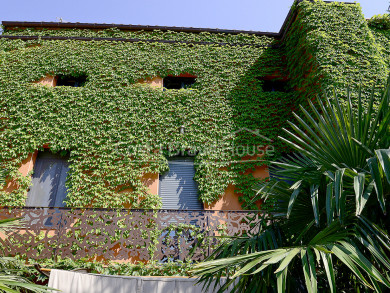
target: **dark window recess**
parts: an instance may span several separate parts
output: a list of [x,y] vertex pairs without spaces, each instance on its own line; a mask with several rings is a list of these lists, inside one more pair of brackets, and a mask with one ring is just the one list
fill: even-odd
[[192,87],[192,85],[196,82],[196,78],[194,77],[174,77],[168,76],[163,79],[163,87],[167,89],[184,89]]
[[263,81],[263,85],[262,87],[264,92],[288,92],[289,90],[287,83],[287,82],[279,80],[274,80],[260,79]]
[[197,183],[194,179],[195,173],[194,162],[192,158],[175,157],[168,159],[169,171],[160,175],[159,186],[159,194],[162,200],[162,209],[203,209],[202,203],[199,200]]
[[62,86],[79,87],[83,87],[86,82],[87,77],[84,75],[82,75],[77,77],[69,75],[59,75],[57,78],[57,86]]
[[26,205],[28,206],[45,207],[63,207],[65,206],[64,202],[67,192],[65,185],[67,174],[69,169],[68,156],[62,156],[58,154],[54,154],[48,151],[39,152],[36,160],[32,177],[32,185],[28,193]]

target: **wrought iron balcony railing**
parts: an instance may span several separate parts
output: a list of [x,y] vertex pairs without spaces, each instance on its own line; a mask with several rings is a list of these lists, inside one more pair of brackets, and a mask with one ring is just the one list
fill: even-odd
[[148,261],[152,259],[162,261],[181,259],[201,260],[209,255],[225,236],[239,236],[256,234],[262,217],[258,211],[224,211],[202,210],[138,210],[124,209],[120,210],[83,208],[40,208],[25,207],[21,208],[0,208],[0,218],[20,218],[19,222],[7,227],[1,234],[0,241],[5,253],[9,255],[19,255],[28,259],[62,258],[94,260]]

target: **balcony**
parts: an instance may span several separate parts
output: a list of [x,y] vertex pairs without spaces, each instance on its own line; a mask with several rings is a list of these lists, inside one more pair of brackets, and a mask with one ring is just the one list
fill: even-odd
[[20,223],[9,227],[1,232],[0,241],[6,255],[18,255],[27,259],[66,258],[74,260],[79,259],[105,261],[133,262],[155,260],[159,262],[178,260],[187,260],[200,261],[208,256],[226,236],[240,236],[257,234],[262,215],[257,211],[225,211],[203,210],[150,210],[74,208],[46,208],[25,207],[21,208],[0,208],[0,215],[1,219],[12,218],[20,218]]

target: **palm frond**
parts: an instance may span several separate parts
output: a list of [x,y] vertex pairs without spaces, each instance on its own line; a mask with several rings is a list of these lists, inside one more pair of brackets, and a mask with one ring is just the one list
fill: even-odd
[[[346,100],[342,101],[335,96],[317,100],[315,104],[309,101],[309,109],[301,108],[302,116],[295,114],[296,123],[289,123],[292,130],[285,130],[287,138],[280,137],[297,152],[271,163],[270,169],[271,179],[259,186],[257,199],[262,198],[264,213],[269,216],[263,220],[258,236],[234,238],[224,243],[204,262],[196,266],[194,271],[207,288],[213,288],[217,292],[287,292],[311,292],[336,291],[345,289],[385,291],[390,289],[390,260],[388,256],[390,252],[390,221],[384,216],[387,208],[386,202],[390,192],[390,78],[380,101],[375,101],[374,89],[368,98],[364,99],[361,90],[356,98],[347,90]],[[220,281],[223,276],[227,276],[227,282],[219,288],[214,281]]]

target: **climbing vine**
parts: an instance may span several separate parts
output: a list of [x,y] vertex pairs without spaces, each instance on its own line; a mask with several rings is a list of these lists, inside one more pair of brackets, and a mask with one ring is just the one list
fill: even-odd
[[296,89],[302,104],[307,100],[330,90],[336,89],[340,95],[345,94],[346,87],[355,90],[360,86],[364,90],[371,90],[374,84],[378,86],[383,86],[389,72],[388,54],[384,57],[381,44],[377,42],[370,27],[374,21],[366,21],[362,13],[360,5],[335,2],[329,3],[318,1],[304,1],[300,3],[293,9],[297,11],[296,17],[289,30],[286,39],[286,54],[287,66],[292,86]]
[[[12,192],[1,191],[0,205],[23,205],[29,181],[17,172],[21,161],[34,151],[48,145],[52,151],[70,150],[71,169],[67,182],[69,189],[67,206],[158,208],[161,204],[158,195],[149,193],[144,181],[146,174],[165,172],[168,168],[165,150],[192,151],[195,155],[196,179],[199,185],[200,199],[209,205],[219,198],[230,184],[234,186],[244,208],[256,208],[251,201],[257,180],[250,172],[266,164],[284,151],[285,147],[277,138],[287,121],[292,119],[292,110],[297,111],[298,105],[333,87],[341,88],[360,85],[368,88],[377,81],[382,85],[389,71],[389,35],[386,25],[372,25],[378,21],[367,22],[362,15],[360,5],[304,1],[292,8],[296,13],[285,38],[281,41],[270,37],[247,34],[193,33],[165,31],[123,31],[114,28],[100,31],[84,29],[39,30],[30,28],[3,31],[3,35],[82,37],[136,39],[141,41],[129,42],[109,40],[56,40],[44,39],[26,40],[1,38],[0,43],[0,164],[4,171],[1,179],[14,180],[20,187]],[[194,74],[197,78],[193,88],[185,90],[161,90],[138,82],[142,80],[184,73]],[[87,75],[87,83],[82,87],[46,87],[33,83],[48,75],[60,74]],[[291,92],[267,92],[262,89],[268,77],[286,80]],[[235,151],[236,146],[251,148],[257,146],[250,156],[244,157]],[[171,43],[151,42],[147,40],[184,41]],[[274,151],[269,153],[263,151],[271,143]],[[186,130],[182,135],[178,129],[183,124]],[[238,131],[246,128],[255,132]],[[209,42],[201,44],[189,42]]]
[[[265,36],[164,32],[128,32],[112,29],[97,32],[88,30],[22,30],[4,31],[2,35],[46,35],[108,37],[169,40],[206,41],[210,44],[97,41],[62,40],[0,40],[0,86],[1,90],[0,109],[0,161],[8,179],[22,180],[15,176],[22,160],[36,150],[47,144],[53,152],[69,150],[71,163],[67,183],[69,189],[67,206],[158,208],[161,204],[158,195],[151,194],[144,181],[147,174],[164,172],[167,168],[166,150],[193,151],[195,155],[196,179],[199,185],[200,199],[205,203],[212,203],[224,193],[229,184],[234,185],[244,208],[256,207],[249,202],[254,194],[253,186],[258,179],[245,173],[267,163],[272,155],[263,152],[272,139],[273,157],[282,150],[282,144],[276,140],[280,129],[286,118],[286,105],[292,102],[292,95],[284,92],[263,92],[261,77],[283,72],[280,49],[270,47],[276,40]],[[195,85],[187,90],[161,90],[138,82],[158,76],[178,75],[184,73],[192,74],[197,77]],[[48,87],[33,83],[48,75],[87,75],[87,83],[82,87]],[[1,193],[0,204],[23,205],[28,184],[23,184],[17,191]],[[243,153],[235,153],[236,145],[252,149],[250,155],[265,154],[252,160],[243,160]],[[178,128],[185,125],[186,132],[181,135]],[[259,136],[245,130],[240,132],[243,127],[257,132]],[[231,43],[232,45],[212,44],[214,43]]]
[[383,30],[389,30],[390,28],[390,14],[383,14],[381,15],[375,15],[370,19],[368,20],[368,24],[371,28],[375,28]]

